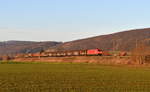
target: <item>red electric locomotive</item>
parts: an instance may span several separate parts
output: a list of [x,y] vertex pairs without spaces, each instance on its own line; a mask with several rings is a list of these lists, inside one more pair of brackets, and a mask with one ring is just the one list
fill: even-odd
[[87,50],[87,55],[100,55],[100,57],[103,53],[103,51],[99,49],[89,49],[91,50]]

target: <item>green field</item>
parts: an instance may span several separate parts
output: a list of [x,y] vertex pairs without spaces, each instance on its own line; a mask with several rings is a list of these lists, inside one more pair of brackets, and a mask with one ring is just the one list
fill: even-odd
[[150,92],[150,68],[142,67],[143,68],[138,67],[138,68],[134,67],[122,66],[110,66],[102,65],[78,63],[27,63],[1,63],[0,66],[0,92]]

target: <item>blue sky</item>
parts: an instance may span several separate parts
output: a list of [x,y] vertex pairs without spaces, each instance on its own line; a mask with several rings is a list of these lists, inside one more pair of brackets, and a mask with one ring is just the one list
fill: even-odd
[[94,36],[113,33],[131,29],[145,28],[150,27],[150,0],[0,0],[0,41],[13,40],[22,40],[45,41],[68,41]]

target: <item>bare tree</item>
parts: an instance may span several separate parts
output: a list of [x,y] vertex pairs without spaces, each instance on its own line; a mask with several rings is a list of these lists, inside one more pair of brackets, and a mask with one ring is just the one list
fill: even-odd
[[144,40],[137,43],[136,41],[136,47],[132,52],[132,59],[135,63],[139,64],[150,63],[150,61],[147,59],[150,54],[150,48],[149,44],[145,43],[148,41],[146,40]]

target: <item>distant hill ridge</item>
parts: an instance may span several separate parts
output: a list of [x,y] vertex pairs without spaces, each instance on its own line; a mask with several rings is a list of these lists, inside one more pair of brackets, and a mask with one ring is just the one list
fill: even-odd
[[52,51],[69,50],[78,50],[87,49],[100,48],[100,49],[109,51],[111,50],[128,51],[133,49],[134,47],[135,49],[136,44],[138,41],[142,41],[148,39],[150,39],[150,28],[146,28],[144,29],[138,29],[121,32],[105,35],[97,36],[89,38],[72,41],[63,43],[61,42],[49,41],[43,42],[25,41],[12,41],[0,42],[0,55],[23,53],[34,53],[42,51],[40,50]]
[[0,42],[0,55],[11,55],[19,53],[32,53],[41,52],[39,51],[44,50],[57,45],[63,43],[61,42],[48,41],[42,42],[27,41],[6,41],[4,42]]
[[88,49],[99,48],[105,50],[115,50],[128,51],[133,49],[134,48],[135,48],[137,42],[142,41],[146,39],[150,39],[150,28],[146,28],[144,29],[138,29],[132,30],[121,32],[105,35],[98,36],[85,39],[77,40],[64,43],[56,46],[49,49],[49,51],[54,50],[73,50]]

